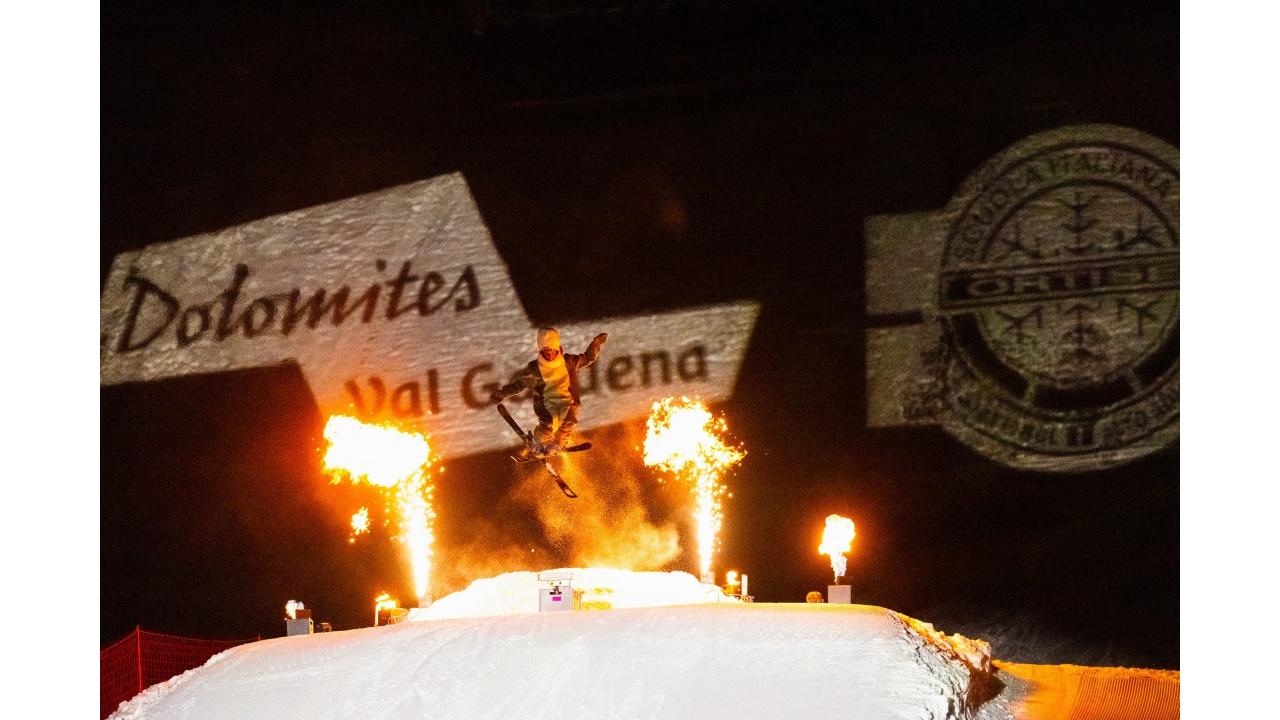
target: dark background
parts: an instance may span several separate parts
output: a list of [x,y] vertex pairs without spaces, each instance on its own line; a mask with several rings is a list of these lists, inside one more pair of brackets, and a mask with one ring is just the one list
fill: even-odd
[[[1178,445],[1117,469],[1068,476],[1016,471],[992,463],[936,428],[865,428],[863,217],[941,208],[966,176],[999,150],[1032,133],[1074,122],[1126,125],[1179,145],[1178,13],[1176,3],[991,1],[972,6],[891,0],[872,3],[657,2],[454,2],[392,3],[358,11],[298,3],[110,3],[102,6],[102,272],[123,251],[453,171],[463,171],[533,323],[549,323],[665,311],[748,298],[762,305],[733,399],[717,406],[750,455],[732,476],[718,566],[748,572],[757,601],[797,601],[830,582],[830,566],[815,551],[827,513],[853,516],[860,532],[848,570],[857,601],[884,605],[954,631],[991,639],[1001,659],[1179,667]],[[349,546],[341,505],[359,492],[330,486],[320,472],[321,417],[296,366],[102,388],[102,644],[134,628],[223,638],[283,635],[283,601],[301,597],[338,630],[368,625],[373,596],[384,587],[409,597],[395,549],[382,537]],[[439,557],[495,528],[532,547],[529,569],[559,566],[563,549],[542,537],[532,516],[508,500],[510,461],[497,453],[451,461],[437,491]],[[602,449],[626,447],[636,427],[616,426],[590,434]],[[547,254],[561,258],[560,285],[545,284],[538,269]],[[654,514],[671,510],[671,497],[654,490]],[[637,463],[633,458],[596,453],[596,462]]]

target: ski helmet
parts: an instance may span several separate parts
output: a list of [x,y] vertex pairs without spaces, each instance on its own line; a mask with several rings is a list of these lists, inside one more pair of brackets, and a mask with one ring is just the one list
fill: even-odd
[[558,331],[554,328],[545,327],[539,330],[537,334],[537,350],[540,351],[544,348],[551,348],[555,350],[560,350],[560,340]]

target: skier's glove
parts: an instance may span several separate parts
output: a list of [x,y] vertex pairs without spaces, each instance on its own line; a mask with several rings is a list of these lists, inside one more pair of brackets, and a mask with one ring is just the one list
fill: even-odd
[[489,399],[491,403],[496,404],[500,403],[504,400],[504,396],[500,390],[495,390],[490,394]]

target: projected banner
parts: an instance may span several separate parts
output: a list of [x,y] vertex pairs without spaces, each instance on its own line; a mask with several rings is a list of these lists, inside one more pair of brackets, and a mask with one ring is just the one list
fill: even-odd
[[1124,127],[1092,125],[1067,127],[1031,136],[1003,152],[970,177],[944,210],[866,219],[867,310],[872,327],[867,334],[868,423],[872,426],[937,424],[985,456],[1015,467],[1077,472],[1118,465],[1166,446],[1179,436],[1179,163],[1177,150],[1160,140]]
[[[446,458],[510,447],[514,439],[486,398],[534,357],[534,331],[461,174],[450,174],[321,206],[286,213],[215,232],[151,246],[115,257],[102,295],[101,383],[111,384],[231,370],[297,361],[323,414],[350,413],[368,419],[388,419],[431,433],[433,448]],[[759,310],[754,302],[736,302],[657,315],[609,318],[559,325],[565,352],[582,352],[595,333],[610,333],[600,361],[580,375],[584,406],[579,427],[585,429],[647,415],[651,401],[682,392],[713,400],[730,396]],[[514,413],[532,425],[534,416],[526,401],[516,401]]]

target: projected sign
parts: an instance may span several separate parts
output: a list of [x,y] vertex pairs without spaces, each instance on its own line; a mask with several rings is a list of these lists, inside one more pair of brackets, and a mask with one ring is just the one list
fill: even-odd
[[867,332],[869,425],[938,424],[979,452],[1012,466],[1054,471],[1082,471],[1118,465],[1163,447],[1179,435],[1179,175],[1177,150],[1156,138],[1123,127],[1093,125],[1067,127],[1029,137],[1000,154],[967,180],[944,211],[875,217],[866,220],[868,312],[875,327]]
[[[486,400],[491,390],[505,383],[534,356],[534,331],[461,174],[451,174],[122,254],[114,259],[102,296],[101,381],[105,385],[298,362],[323,414],[348,413],[367,419],[388,419],[429,432],[440,457],[460,456],[511,446],[513,437]],[[580,429],[646,416],[652,401],[680,392],[720,400],[730,395],[758,312],[755,302],[737,302],[657,315],[610,318],[558,325],[566,352],[581,352],[596,333],[608,331],[610,339],[598,362],[580,375],[584,406]],[[517,399],[515,413],[533,423],[533,413]]]

